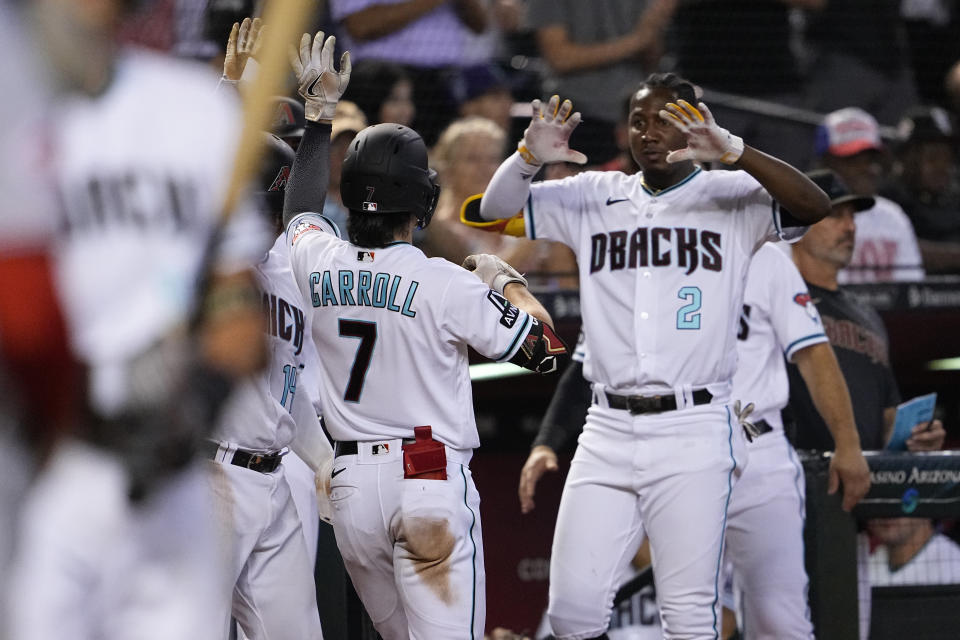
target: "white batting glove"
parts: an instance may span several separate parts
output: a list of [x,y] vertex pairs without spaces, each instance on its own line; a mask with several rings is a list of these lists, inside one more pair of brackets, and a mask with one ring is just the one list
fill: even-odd
[[581,120],[580,112],[572,113],[572,104],[570,100],[565,100],[560,105],[559,96],[553,95],[544,109],[540,100],[536,99],[532,102],[533,116],[531,122],[518,146],[518,151],[528,164],[535,165],[557,162],[571,162],[584,165],[588,158],[582,153],[570,149],[568,145],[570,136]]
[[489,254],[468,255],[461,266],[472,272],[489,287],[502,295],[506,286],[511,283],[518,283],[526,287],[527,282],[520,273],[498,256]]
[[251,19],[246,17],[241,23],[234,23],[231,30],[226,47],[224,60],[223,77],[230,81],[239,81],[250,58],[257,46],[262,26],[262,22],[260,18]]
[[702,101],[696,107],[681,99],[676,103],[667,103],[664,109],[660,110],[659,115],[683,132],[687,138],[687,148],[671,151],[666,157],[667,162],[673,163],[688,160],[707,162],[718,161],[725,164],[733,164],[738,161],[744,150],[744,143],[742,138],[717,125],[707,106]]
[[303,34],[298,51],[291,47],[289,54],[291,64],[298,78],[299,86],[299,94],[305,99],[305,118],[311,121],[332,122],[335,112],[336,104],[348,86],[351,71],[350,52],[344,52],[341,58],[339,72],[333,68],[333,57],[336,39],[333,35],[324,40],[324,32],[318,31],[311,44],[310,34]]
[[754,403],[749,403],[742,408],[740,400],[736,400],[734,404],[734,412],[737,417],[739,423],[743,429],[748,440],[751,442],[756,438],[762,435],[760,431],[753,422],[749,421],[748,418],[753,411],[755,407]]

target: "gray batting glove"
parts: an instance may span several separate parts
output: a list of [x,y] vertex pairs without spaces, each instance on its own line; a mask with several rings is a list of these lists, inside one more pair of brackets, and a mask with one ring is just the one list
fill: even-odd
[[511,283],[518,283],[526,287],[527,282],[520,273],[498,256],[490,254],[478,254],[467,256],[462,265],[466,269],[471,271],[489,287],[502,295],[506,286]]
[[337,103],[347,88],[351,72],[350,52],[344,52],[340,61],[340,72],[336,71],[333,66],[333,57],[336,39],[333,35],[324,40],[324,32],[318,31],[311,44],[310,34],[303,34],[298,51],[291,47],[289,54],[291,64],[298,78],[299,86],[299,94],[305,99],[305,119],[312,121],[333,122]]

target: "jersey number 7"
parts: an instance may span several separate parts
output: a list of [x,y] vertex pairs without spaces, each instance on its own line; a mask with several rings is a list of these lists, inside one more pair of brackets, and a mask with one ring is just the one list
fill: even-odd
[[348,402],[359,402],[365,379],[377,338],[377,322],[341,319],[339,321],[339,333],[340,337],[359,338],[360,342],[357,349],[344,396],[344,400]]

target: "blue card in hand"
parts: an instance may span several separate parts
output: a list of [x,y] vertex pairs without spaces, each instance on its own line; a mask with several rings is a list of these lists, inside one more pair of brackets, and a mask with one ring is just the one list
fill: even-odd
[[898,451],[906,450],[906,441],[910,438],[913,427],[918,424],[930,422],[933,418],[937,396],[936,392],[917,397],[898,405],[892,435],[886,447],[887,450]]

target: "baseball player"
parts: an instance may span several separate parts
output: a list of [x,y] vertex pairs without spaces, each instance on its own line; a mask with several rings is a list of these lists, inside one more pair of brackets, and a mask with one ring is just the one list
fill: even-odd
[[[211,427],[234,378],[256,371],[263,358],[260,306],[249,268],[263,255],[269,235],[253,209],[244,209],[212,242],[227,186],[239,113],[234,100],[213,90],[214,81],[205,69],[147,52],[116,51],[117,28],[129,2],[76,3],[71,0],[54,0],[30,5],[36,33],[63,92],[50,107],[52,168],[48,177],[58,193],[60,223],[50,239],[56,256],[55,274],[73,350],[86,369],[87,430],[58,444],[27,498],[19,528],[18,558],[11,572],[10,637],[41,640],[65,638],[217,638],[216,601],[221,576],[208,486],[199,465],[191,464],[198,440]],[[197,282],[209,263],[207,292],[198,305]]]
[[334,40],[319,33],[313,41],[305,34],[295,63],[308,122],[286,196],[285,217],[295,278],[305,299],[309,301],[313,335],[321,360],[319,381],[326,428],[336,441],[330,490],[336,539],[351,579],[378,632],[387,640],[414,638],[482,638],[485,615],[485,583],[479,500],[468,465],[478,441],[467,362],[467,345],[493,359],[510,362],[541,372],[555,371],[567,350],[552,329],[549,315],[528,291],[520,274],[493,256],[472,256],[467,262],[474,274],[440,259],[428,259],[410,244],[414,228],[428,225],[439,193],[421,136],[403,125],[382,124],[364,129],[351,144],[343,165],[340,187],[343,204],[350,210],[347,227],[350,242],[339,239],[336,227],[318,213],[324,201],[328,175],[330,121],[348,80],[349,58],[343,58],[339,74],[332,67]]
[[727,559],[732,566],[736,590],[740,593],[745,639],[813,639],[806,598],[807,578],[804,567],[803,542],[805,488],[803,470],[784,433],[781,412],[790,397],[785,360],[795,363],[815,398],[815,404],[837,443],[830,464],[829,493],[834,493],[843,485],[843,509],[850,510],[869,489],[869,471],[862,452],[847,386],[810,295],[793,262],[780,250],[769,243],[757,252],[750,266],[737,338],[739,361],[733,381],[734,395],[744,407],[739,414],[753,441],[747,446],[750,461],[730,499],[727,526]]
[[[310,555],[282,460],[289,445],[318,472],[332,461],[332,448],[323,433],[311,398],[300,378],[313,348],[305,311],[291,269],[283,234],[255,269],[265,315],[270,357],[264,372],[243,382],[229,399],[205,452],[212,461],[211,480],[219,514],[225,521],[223,545],[228,553],[228,583],[233,594],[232,607],[226,601],[220,613],[226,638],[231,612],[248,638],[293,639],[322,638]],[[294,151],[276,135],[266,134],[267,160],[260,176],[266,207],[278,227],[282,216],[284,186],[294,159]]]
[[[260,183],[262,202],[277,233],[282,234],[282,212],[285,189],[293,162],[295,149],[303,132],[303,105],[291,98],[279,97],[273,99],[273,118],[270,125],[273,135],[265,136],[266,157],[261,168]],[[242,84],[251,82],[258,71],[255,56],[260,49],[264,31],[259,19],[246,18],[240,23],[234,23],[226,42],[223,71],[218,89],[239,91]],[[318,498],[316,491],[316,472],[294,452],[286,452],[284,462],[284,476],[290,489],[296,511],[299,516],[311,567],[315,565],[319,528]],[[310,379],[319,359],[311,338],[299,341],[297,355],[303,358],[298,376],[300,392],[309,394],[317,416],[321,413],[316,386]],[[282,262],[290,263],[286,245],[277,238],[271,251],[274,267]],[[264,303],[267,316],[276,316],[276,310],[271,312],[269,303]],[[325,458],[330,457],[318,451],[313,457]],[[278,139],[290,148],[286,149],[276,144]],[[274,326],[270,324],[270,330],[276,333]],[[302,331],[308,337],[310,331]]]
[[[794,451],[786,439],[780,414],[790,396],[784,356],[795,363],[816,397],[815,401],[837,444],[831,463],[831,494],[843,483],[843,507],[848,510],[864,495],[869,485],[869,471],[860,449],[859,438],[845,382],[807,289],[792,261],[774,245],[766,244],[756,253],[749,267],[738,334],[738,364],[733,380],[733,397],[738,398],[737,412],[753,437],[748,446],[749,462],[733,492],[727,518],[726,558],[733,571],[737,590],[741,593],[745,638],[813,638],[808,614],[802,538],[805,490],[802,470]],[[573,425],[569,419],[545,420],[521,476],[520,495],[523,511],[532,510],[534,485],[545,470],[556,470],[556,451],[563,446]],[[557,399],[551,402],[566,406],[573,415],[584,415],[585,408],[576,411],[577,387],[569,386],[566,401]],[[855,203],[870,199],[851,196],[847,199]],[[585,344],[576,353],[585,354]],[[836,386],[842,393],[830,392]]]
[[[795,169],[744,144],[743,140],[718,126],[689,83],[672,74],[650,76],[633,96],[628,125],[631,151],[643,171],[631,177],[618,172],[588,172],[563,180],[529,185],[542,162],[587,160],[566,144],[580,117],[555,95],[545,107],[535,100],[532,120],[516,153],[503,163],[477,206],[467,206],[464,217],[521,226],[529,238],[547,237],[564,242],[578,255],[583,322],[591,346],[584,373],[593,384],[594,398],[564,489],[552,549],[549,616],[557,638],[600,638],[607,627],[616,573],[633,551],[629,544],[641,522],[650,540],[665,638],[716,638],[719,632],[718,579],[730,493],[746,462],[743,436],[729,405],[736,355],[736,329],[750,257],[766,240],[795,238],[809,225],[829,213],[829,200],[812,182]],[[695,162],[736,163],[740,171],[704,172]]]

